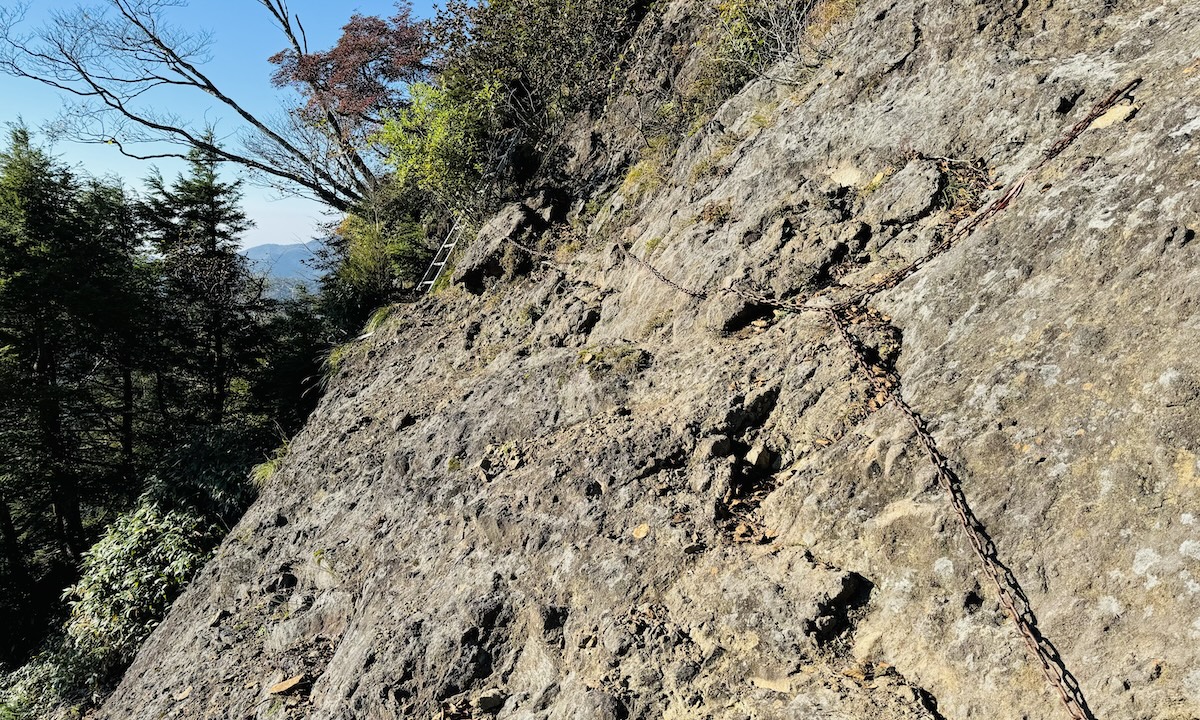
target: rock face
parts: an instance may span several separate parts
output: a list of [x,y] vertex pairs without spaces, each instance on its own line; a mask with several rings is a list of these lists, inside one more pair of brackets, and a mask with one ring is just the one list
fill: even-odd
[[510,203],[483,225],[474,241],[464,248],[452,272],[452,280],[473,292],[482,292],[489,281],[493,281],[506,273],[505,258],[511,258],[509,270],[525,269],[529,258],[513,250],[510,243],[524,241],[528,243],[534,234],[545,230],[547,221],[524,203]]
[[[752,83],[677,153],[660,188],[640,200],[613,194],[570,258],[467,292],[456,288],[396,311],[394,320],[352,353],[280,472],[146,646],[99,717],[106,718],[844,718],[1067,718],[988,579],[894,393],[925,420],[970,504],[1097,717],[1181,719],[1200,716],[1200,162],[1200,7],[1193,1],[931,2],[867,0],[838,30],[830,58],[798,86]],[[929,259],[838,316],[880,374],[871,382],[826,313],[780,309],[770,297],[829,307],[927,254]],[[1040,158],[1099,101],[1139,77],[1142,81],[1048,163]],[[1022,177],[1021,192],[969,234],[953,231]],[[497,233],[535,222],[518,207]]]

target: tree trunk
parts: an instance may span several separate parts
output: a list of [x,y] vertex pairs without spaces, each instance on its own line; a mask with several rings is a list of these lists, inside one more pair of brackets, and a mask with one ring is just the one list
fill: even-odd
[[[228,397],[228,361],[223,336],[218,329],[214,335],[214,343],[215,365],[213,376],[213,395],[212,420],[213,425],[218,425],[223,421]],[[219,323],[219,319],[214,317],[214,324]]]
[[[211,341],[212,365],[210,369],[210,421],[213,426],[220,425],[224,418],[228,394],[229,359],[227,355],[225,332],[225,318],[230,309],[226,303],[232,303],[232,297],[224,293],[207,298],[209,314],[207,331]],[[220,278],[220,287],[225,288],[228,284],[224,259],[216,243],[216,228],[211,228],[211,243],[208,249],[212,264],[214,277]]]
[[134,479],[134,412],[135,414],[133,376],[131,364],[128,360],[127,353],[123,353],[122,362],[122,411],[121,434],[122,466],[123,480],[130,485]]
[[59,399],[57,353],[52,340],[43,332],[40,339],[36,371],[40,393],[38,401],[38,422],[46,464],[54,515],[62,549],[67,560],[73,564],[78,562],[82,554],[83,532],[76,480],[68,471],[66,444],[63,436],[62,407]]
[[79,498],[73,482],[64,477],[59,477],[52,495],[55,519],[65,557],[75,566],[82,558],[84,537]]
[[6,499],[0,499],[0,542],[3,546],[4,555],[8,562],[11,576],[20,581],[24,581],[29,577],[20,548],[19,537],[11,513],[9,505]]

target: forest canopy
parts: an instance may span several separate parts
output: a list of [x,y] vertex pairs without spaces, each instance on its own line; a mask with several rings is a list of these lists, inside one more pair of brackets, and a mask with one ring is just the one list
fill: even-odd
[[0,153],[0,569],[0,608],[10,620],[0,641],[0,662],[13,668],[40,651],[44,661],[26,666],[26,686],[60,687],[64,696],[83,697],[98,691],[128,660],[170,602],[255,496],[247,471],[300,426],[314,402],[320,358],[332,335],[315,297],[274,295],[241,254],[238,239],[251,223],[240,208],[240,183],[222,179],[218,157],[193,150],[186,172],[170,181],[154,171],[138,194],[113,179],[82,176],[57,161],[24,127],[14,127]]

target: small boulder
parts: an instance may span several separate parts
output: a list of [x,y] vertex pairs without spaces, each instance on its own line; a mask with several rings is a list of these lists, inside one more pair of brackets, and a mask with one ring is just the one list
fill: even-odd
[[715,435],[701,439],[697,445],[695,455],[698,460],[708,460],[727,456],[730,452],[732,446],[729,438],[724,435]]
[[760,444],[754,446],[745,457],[745,461],[749,464],[761,470],[770,470],[775,462],[776,455],[773,451]]
[[547,223],[555,223],[564,221],[566,217],[566,210],[569,205],[569,200],[562,191],[556,188],[543,187],[525,199],[524,204],[531,209]]
[[868,195],[862,216],[872,224],[883,225],[903,225],[911,223],[930,213],[936,204],[938,194],[942,186],[942,175],[937,165],[930,161],[916,160],[911,162],[889,179],[878,189]]
[[498,689],[489,689],[480,694],[475,700],[474,705],[481,711],[491,713],[496,713],[502,708],[508,697],[504,692]]
[[231,616],[231,612],[226,609],[219,609],[209,621],[209,627],[218,627],[223,621]]
[[486,279],[503,277],[504,272],[503,261],[509,241],[527,241],[528,237],[545,229],[547,222],[524,203],[510,203],[483,225],[475,239],[468,244],[455,264],[452,281],[463,285],[469,292],[478,293],[483,291]]

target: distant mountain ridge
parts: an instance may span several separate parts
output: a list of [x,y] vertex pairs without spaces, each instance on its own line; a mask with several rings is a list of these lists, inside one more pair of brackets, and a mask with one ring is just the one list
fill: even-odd
[[312,267],[312,261],[322,246],[321,240],[314,240],[307,243],[277,244],[266,244],[245,248],[241,252],[251,263],[255,270],[266,274],[277,288],[292,288],[298,285],[314,291],[322,274]]

